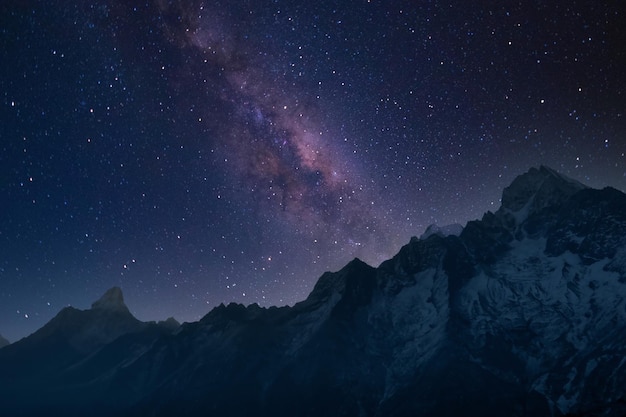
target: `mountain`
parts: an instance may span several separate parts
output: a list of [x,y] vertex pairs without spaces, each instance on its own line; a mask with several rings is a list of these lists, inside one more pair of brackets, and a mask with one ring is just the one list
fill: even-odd
[[0,348],[1,348],[5,346],[10,344],[10,342],[5,338],[1,335],[0,336]]
[[452,235],[459,236],[463,229],[463,225],[456,223],[444,226],[439,226],[436,224],[431,224],[420,237],[420,239],[425,239],[435,234],[444,237]]
[[308,298],[290,308],[220,305],[196,323],[141,323],[128,312],[119,289],[110,290],[88,310],[65,309],[38,332],[0,350],[0,384],[4,397],[2,415],[45,415],[200,416],[209,415],[312,416],[325,415],[348,416],[626,416],[626,194],[614,189],[591,189],[546,167],[538,167],[518,177],[503,192],[501,208],[465,225],[459,234],[437,232],[413,239],[392,258],[375,269],[356,258],[338,272],[322,274]]
[[[31,335],[3,348],[0,357],[0,367],[2,371],[0,386],[5,397],[11,399],[2,410],[2,415],[13,415],[8,410],[18,415],[31,415],[50,414],[46,409],[67,410],[68,414],[101,400],[89,387],[92,378],[98,379],[103,375],[94,375],[93,370],[109,371],[109,367],[125,361],[134,354],[134,349],[144,349],[151,340],[150,335],[157,333],[152,327],[158,327],[153,323],[144,323],[136,319],[130,312],[124,302],[121,288],[114,287],[109,290],[86,311],[68,307],[64,308],[48,323]],[[111,353],[113,342],[121,339],[128,341],[123,354],[115,361]],[[170,326],[158,325],[164,334],[172,331]],[[137,340],[141,341],[141,345],[132,345]],[[33,399],[33,392],[37,392],[37,397]]]

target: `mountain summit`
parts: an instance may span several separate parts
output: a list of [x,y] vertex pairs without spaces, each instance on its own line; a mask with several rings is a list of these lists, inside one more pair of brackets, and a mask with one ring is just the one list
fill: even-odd
[[92,309],[97,310],[104,310],[122,312],[130,312],[124,302],[123,294],[121,288],[117,287],[113,287],[108,290],[105,293],[101,298],[92,304]]
[[[564,176],[553,170],[545,166],[541,166],[538,168],[532,168],[526,173],[519,176],[507,187],[503,190],[501,208],[497,211],[518,214],[526,216],[539,211],[549,206],[556,206],[564,202],[575,193],[588,187],[574,180]],[[519,218],[518,221],[523,220],[523,218]]]
[[501,208],[465,225],[458,233],[444,233],[432,227],[427,237],[411,239],[394,257],[375,268],[355,259],[339,271],[324,273],[307,299],[292,307],[266,308],[233,304],[218,306],[196,323],[176,324],[139,323],[127,310],[120,288],[112,288],[88,310],[66,308],[35,334],[0,349],[0,384],[3,388],[2,416],[44,415],[151,416],[255,415],[277,417],[331,415],[376,417],[475,416],[590,416],[623,417],[626,411],[626,194],[615,189],[591,189],[546,167],[538,167],[518,177],[504,190]]

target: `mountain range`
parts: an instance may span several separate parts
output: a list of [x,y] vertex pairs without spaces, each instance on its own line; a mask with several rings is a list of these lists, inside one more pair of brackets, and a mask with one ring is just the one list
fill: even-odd
[[112,288],[87,311],[67,307],[36,333],[0,349],[0,416],[209,416],[460,416],[626,416],[626,194],[612,188],[592,189],[542,165],[519,176],[502,193],[501,208],[463,226],[433,227],[401,248],[397,255],[375,268],[356,258],[339,271],[322,274],[308,298],[294,306],[266,308],[233,304],[218,306],[197,322],[180,324],[172,319],[162,322],[140,322],[127,309],[120,288]]

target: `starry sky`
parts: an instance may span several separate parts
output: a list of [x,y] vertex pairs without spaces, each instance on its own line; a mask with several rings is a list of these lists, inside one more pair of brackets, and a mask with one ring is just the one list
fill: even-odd
[[130,309],[141,320],[197,320],[221,302],[258,303],[263,306],[292,304],[305,298],[322,272],[338,269],[357,256],[375,267],[431,224],[464,223],[498,207],[502,188],[531,167],[544,164],[593,187],[611,186],[626,191],[626,33],[623,1],[502,1],[498,2],[361,0],[315,2],[307,0],[244,1],[120,0],[86,2],[6,0],[0,6],[0,334],[13,341],[38,329],[66,305],[87,309],[108,287],[121,286]]

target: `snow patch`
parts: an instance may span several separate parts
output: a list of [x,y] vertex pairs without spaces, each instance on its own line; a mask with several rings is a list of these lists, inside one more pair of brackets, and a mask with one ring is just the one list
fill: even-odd
[[424,240],[429,237],[433,235],[437,235],[442,237],[451,236],[459,236],[463,230],[463,226],[457,223],[446,225],[441,227],[436,224],[432,224],[428,226],[424,233],[420,236],[419,240]]

